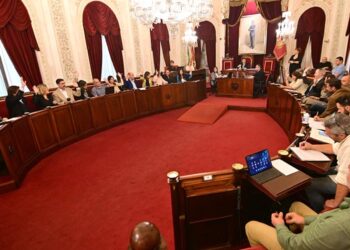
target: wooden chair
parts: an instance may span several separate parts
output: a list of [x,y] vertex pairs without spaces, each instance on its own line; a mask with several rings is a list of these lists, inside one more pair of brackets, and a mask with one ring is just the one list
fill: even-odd
[[274,76],[275,71],[276,67],[276,58],[272,56],[265,56],[263,60],[263,72],[264,70],[266,77],[267,75],[267,81],[270,80],[271,76]]

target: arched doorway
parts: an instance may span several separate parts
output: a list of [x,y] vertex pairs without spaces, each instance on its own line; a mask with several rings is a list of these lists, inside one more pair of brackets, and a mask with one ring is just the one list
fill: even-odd
[[[201,63],[201,61],[203,65],[203,56],[207,57],[206,58],[206,61],[211,72],[216,65],[216,31],[214,26],[211,22],[207,21],[202,21],[204,22],[200,22],[199,26],[196,30],[198,38],[198,46],[195,51],[196,51],[196,62],[197,68],[200,68]],[[204,56],[203,52],[205,52]]]
[[123,47],[119,24],[117,18],[111,9],[105,4],[99,1],[95,1],[88,4],[85,8],[83,14],[83,23],[85,36],[88,52],[91,70],[93,78],[100,78],[102,69],[102,39],[101,34],[105,37],[108,48],[115,70],[118,72],[124,73],[124,65],[122,53]]
[[324,34],[325,24],[326,17],[324,12],[321,8],[317,7],[312,7],[304,12],[299,19],[296,33],[295,37],[297,41],[297,47],[302,48],[302,52],[303,56],[310,38],[311,46],[311,52],[313,65],[315,66],[319,63],[321,55]]

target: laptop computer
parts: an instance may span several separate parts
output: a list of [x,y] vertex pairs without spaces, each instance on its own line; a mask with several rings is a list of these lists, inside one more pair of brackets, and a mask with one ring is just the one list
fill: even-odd
[[106,87],[105,89],[105,93],[106,95],[113,94],[114,94],[114,87],[113,86],[111,87]]
[[272,166],[272,164],[269,152],[267,149],[266,149],[250,155],[249,155],[245,157],[248,169],[249,174],[257,183],[262,184],[277,177],[282,175],[282,173],[280,172]]

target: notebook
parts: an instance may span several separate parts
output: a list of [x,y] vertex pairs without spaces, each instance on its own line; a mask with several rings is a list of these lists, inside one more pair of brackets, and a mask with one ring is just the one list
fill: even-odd
[[301,149],[298,147],[291,147],[291,149],[300,160],[305,161],[330,161],[330,160],[326,155],[321,152],[313,150],[305,150]]

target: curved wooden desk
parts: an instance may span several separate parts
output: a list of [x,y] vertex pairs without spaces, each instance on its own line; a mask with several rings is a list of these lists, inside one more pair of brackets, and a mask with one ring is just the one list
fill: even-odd
[[19,186],[26,174],[40,159],[66,145],[103,130],[125,122],[145,116],[172,109],[194,104],[206,98],[206,88],[205,81],[200,81],[196,82],[187,82],[183,84],[174,84],[157,87],[153,87],[145,90],[127,91],[116,94],[93,98],[64,105],[50,108],[25,115],[11,122],[4,125],[0,125],[0,164],[5,166],[7,174],[0,177],[0,192],[11,190]]

